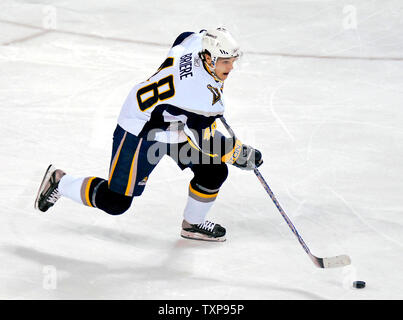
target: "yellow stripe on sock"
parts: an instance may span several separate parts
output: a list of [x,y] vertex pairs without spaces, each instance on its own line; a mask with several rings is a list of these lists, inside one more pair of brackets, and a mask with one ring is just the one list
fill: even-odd
[[86,186],[85,193],[85,199],[87,203],[88,206],[93,207],[90,201],[89,196],[89,191],[92,181],[97,177],[93,177],[89,179]]
[[204,194],[197,191],[193,189],[191,185],[189,183],[189,190],[194,194],[202,198],[208,198],[208,199],[217,197],[218,193],[218,192],[214,194]]

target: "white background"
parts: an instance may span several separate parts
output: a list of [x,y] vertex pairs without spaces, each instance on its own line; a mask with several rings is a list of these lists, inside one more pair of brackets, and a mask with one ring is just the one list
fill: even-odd
[[[403,77],[402,2],[397,0],[345,1],[233,1],[128,1],[20,1],[2,0],[0,6],[0,209],[0,299],[402,299],[403,195]],[[45,169],[51,163],[73,175],[107,177],[113,132],[121,105],[132,86],[152,75],[164,59],[170,45],[181,32],[226,25],[239,41],[245,54],[240,68],[231,74],[225,85],[227,119],[241,140],[262,150],[265,162],[260,170],[314,255],[322,257],[348,253],[353,264],[342,269],[317,269],[303,250],[253,173],[233,167],[208,218],[227,227],[227,241],[223,243],[198,242],[182,239],[179,234],[191,171],[181,171],[171,159],[165,158],[151,175],[145,191],[128,212],[118,218],[63,198],[45,214],[33,209],[34,200]],[[360,290],[351,288],[354,280],[366,280],[367,288]]]

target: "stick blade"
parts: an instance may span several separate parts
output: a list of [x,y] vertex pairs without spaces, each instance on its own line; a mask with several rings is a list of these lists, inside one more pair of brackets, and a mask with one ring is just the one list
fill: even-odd
[[321,268],[332,268],[343,267],[351,264],[351,260],[349,256],[347,255],[339,255],[339,256],[320,258],[313,256],[312,255],[312,259],[316,266],[320,267]]

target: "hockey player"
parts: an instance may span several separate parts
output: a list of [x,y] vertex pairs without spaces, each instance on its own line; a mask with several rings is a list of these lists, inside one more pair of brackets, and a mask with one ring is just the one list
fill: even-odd
[[113,144],[108,179],[97,177],[75,177],[51,165],[47,169],[39,189],[34,207],[45,212],[62,196],[69,198],[87,206],[97,208],[113,215],[119,215],[128,210],[134,198],[142,194],[149,176],[162,157],[167,154],[173,158],[182,170],[189,168],[193,171],[194,176],[189,185],[189,191],[182,224],[181,236],[185,238],[212,241],[225,241],[226,228],[205,219],[217,196],[220,188],[228,174],[227,164],[231,164],[240,168],[249,170],[262,164],[262,157],[260,152],[234,138],[227,138],[216,129],[216,120],[224,114],[223,84],[232,70],[235,62],[241,55],[240,48],[230,33],[224,27],[208,31],[203,30],[198,33],[184,32],[175,40],[165,60],[154,75],[147,80],[138,84],[132,89],[122,107],[113,136]]

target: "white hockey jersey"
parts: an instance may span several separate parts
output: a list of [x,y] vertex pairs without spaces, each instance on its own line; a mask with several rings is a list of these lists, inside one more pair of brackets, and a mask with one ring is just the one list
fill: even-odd
[[132,89],[124,103],[117,123],[125,130],[137,136],[142,136],[150,138],[150,132],[159,129],[157,133],[151,136],[151,139],[167,143],[177,143],[191,140],[198,147],[199,139],[209,133],[214,134],[216,125],[215,120],[224,113],[223,82],[213,75],[198,55],[202,48],[202,39],[203,33],[192,33],[188,32],[180,35],[170,50],[166,59],[155,74],[145,81],[137,85]]

